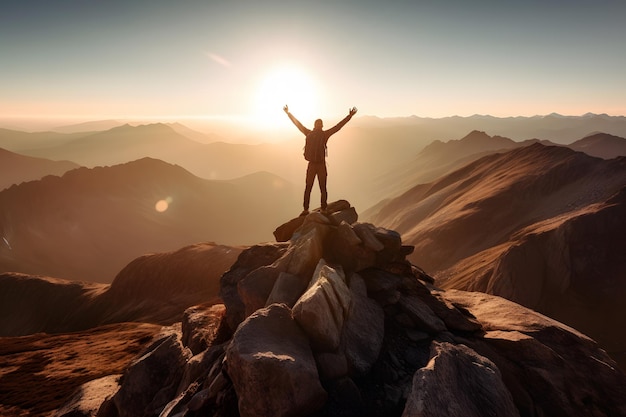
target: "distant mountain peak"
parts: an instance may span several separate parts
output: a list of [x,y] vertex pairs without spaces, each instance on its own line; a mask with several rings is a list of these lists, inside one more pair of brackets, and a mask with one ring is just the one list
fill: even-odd
[[491,138],[486,132],[478,130],[474,130],[461,139],[461,141],[467,140],[471,140],[479,138],[479,139],[490,138]]

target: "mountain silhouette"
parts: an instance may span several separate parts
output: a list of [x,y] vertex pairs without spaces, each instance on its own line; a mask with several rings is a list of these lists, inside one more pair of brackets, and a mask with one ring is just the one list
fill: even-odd
[[413,116],[409,117],[389,118],[368,117],[363,119],[362,125],[369,128],[374,127],[378,128],[399,125],[412,129],[416,137],[424,134],[431,139],[445,140],[460,137],[471,131],[478,130],[511,138],[516,141],[522,141],[532,138],[551,141],[560,144],[571,144],[573,139],[587,136],[595,132],[603,132],[622,137],[626,137],[626,116],[611,116],[604,114],[586,114],[582,116],[566,116],[554,113],[547,115],[539,115],[528,117],[496,117],[488,115],[474,115],[466,117],[454,116],[438,118],[428,118]]
[[33,150],[29,153],[53,159],[65,159],[74,161],[84,166],[91,167],[102,165],[113,165],[127,162],[146,157],[151,157],[157,159],[164,159],[163,156],[170,156],[168,162],[176,162],[176,156],[182,152],[198,152],[202,145],[179,134],[170,127],[161,123],[147,125],[133,126],[126,124],[104,131],[86,134],[82,137],[57,146],[44,149]]
[[196,242],[213,241],[230,245],[236,245],[271,239],[274,221],[289,215],[300,205],[300,196],[288,182],[270,174],[262,173],[234,182],[204,180],[179,167],[148,157],[128,163],[110,167],[82,168],[70,171],[61,177],[48,176],[38,181],[23,183],[0,192],[0,235],[4,238],[0,245],[0,270],[43,275],[69,279],[110,282],[117,272],[132,259],[145,253],[168,251]]
[[433,181],[464,166],[469,163],[487,155],[529,145],[535,143],[540,143],[546,146],[565,146],[571,149],[582,152],[592,156],[608,159],[626,155],[626,139],[603,133],[594,134],[567,145],[559,145],[546,140],[530,139],[521,142],[517,142],[505,137],[497,136],[490,136],[484,132],[475,130],[459,140],[452,140],[445,142],[435,140],[418,153],[413,159],[408,162],[394,167],[388,172],[376,179],[373,193],[380,199],[395,197],[416,185]]
[[86,136],[85,132],[74,133],[44,132],[26,132],[8,129],[0,128],[0,148],[14,152],[31,156],[41,157],[56,160],[63,160],[68,158],[49,158],[45,156],[38,155],[36,150],[43,148],[47,148],[61,145],[65,143]]
[[[502,119],[475,116],[470,118],[452,118],[448,120],[454,129],[446,130],[442,119],[399,118],[389,119],[357,119],[357,124],[345,128],[341,135],[329,143],[328,164],[331,196],[350,195],[355,204],[364,207],[371,207],[383,199],[396,196],[418,183],[429,182],[488,153],[525,145],[530,142],[514,142],[506,137],[481,135],[477,129],[466,135],[470,127],[480,127],[481,123],[493,130],[480,129],[491,132],[502,131],[503,126],[518,123],[521,128],[529,124],[538,123],[534,118]],[[261,171],[267,171],[284,178],[290,178],[295,183],[304,183],[305,162],[301,159],[303,142],[296,134],[289,140],[277,143],[263,143],[274,138],[262,136],[267,132],[258,131],[260,137],[254,139],[258,144],[239,144],[216,141],[217,135],[206,135],[192,130],[178,123],[170,124],[157,123],[137,126],[124,125],[100,132],[87,132],[62,135],[48,132],[47,147],[39,145],[20,149],[22,154],[57,160],[69,160],[87,167],[116,165],[145,157],[151,157],[182,166],[197,176],[208,179],[231,179]],[[578,126],[572,132],[583,131],[585,135],[597,127],[620,127],[622,123],[619,118],[608,118],[607,123],[595,124],[592,118],[574,118],[560,117],[557,122]],[[468,126],[463,139],[440,142],[455,137],[461,126]],[[23,134],[22,142],[36,134]],[[584,135],[568,136],[568,142]],[[546,140],[532,139],[549,145]],[[617,128],[607,132],[621,131]],[[3,142],[0,134],[0,147]]]
[[614,158],[620,156],[626,156],[626,140],[625,138],[603,133],[597,133],[588,136],[573,143],[569,147],[574,150],[584,152],[589,155],[607,159]]
[[431,183],[419,185],[383,205],[369,220],[398,231],[417,249],[411,259],[436,277],[437,285],[448,288],[482,291],[503,296],[546,314],[585,332],[598,340],[618,358],[626,349],[626,338],[602,329],[623,323],[621,300],[626,293],[626,288],[620,277],[625,267],[623,255],[618,248],[624,247],[623,194],[626,181],[626,164],[623,157],[610,160],[602,160],[563,147],[545,146],[537,143],[526,147],[484,157]]
[[78,168],[77,164],[67,161],[54,161],[20,155],[0,148],[0,190],[7,188],[14,184],[19,184],[23,182],[39,179],[47,175],[61,175],[66,172],[73,169]]

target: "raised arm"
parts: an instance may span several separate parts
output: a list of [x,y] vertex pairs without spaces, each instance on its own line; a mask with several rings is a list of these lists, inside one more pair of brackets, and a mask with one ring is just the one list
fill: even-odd
[[335,133],[341,129],[345,124],[347,124],[358,110],[356,107],[352,107],[349,111],[347,116],[332,128],[327,130],[328,136],[329,136]]
[[285,105],[283,109],[289,118],[293,123],[304,135],[308,135],[311,131],[305,127],[290,113],[287,105]]

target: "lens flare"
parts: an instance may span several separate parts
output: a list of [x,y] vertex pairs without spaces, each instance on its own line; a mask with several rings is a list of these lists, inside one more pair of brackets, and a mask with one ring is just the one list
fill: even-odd
[[156,202],[155,206],[155,210],[160,213],[167,211],[172,201],[172,197],[167,197],[166,199],[162,199]]

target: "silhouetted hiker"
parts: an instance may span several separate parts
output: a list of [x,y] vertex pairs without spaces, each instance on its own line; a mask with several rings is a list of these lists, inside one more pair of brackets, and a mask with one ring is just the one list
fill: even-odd
[[346,117],[333,127],[327,130],[323,130],[323,123],[321,119],[315,120],[313,130],[306,128],[290,113],[287,104],[283,109],[295,126],[306,136],[304,152],[305,159],[309,161],[306,176],[303,207],[304,211],[299,215],[302,216],[308,214],[309,205],[311,192],[316,175],[317,176],[321,194],[321,209],[325,212],[327,205],[327,170],[325,161],[326,153],[326,145],[329,138],[343,127],[352,117],[357,111],[356,107],[349,109],[349,113]]

